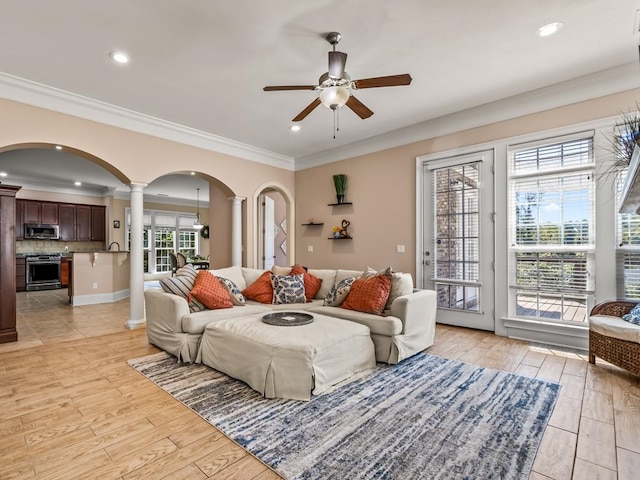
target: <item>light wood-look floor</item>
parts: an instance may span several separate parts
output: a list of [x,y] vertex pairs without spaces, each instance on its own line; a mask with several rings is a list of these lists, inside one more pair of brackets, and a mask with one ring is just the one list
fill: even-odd
[[[159,351],[147,343],[145,330],[126,331],[123,326],[128,317],[128,302],[82,307],[69,307],[53,291],[25,295],[19,299],[19,332],[27,337],[11,347],[0,345],[0,479],[206,479],[275,479],[279,477],[195,414],[129,367],[126,360]],[[595,367],[587,363],[585,354],[541,347],[483,332],[438,325],[435,344],[429,353],[474,364],[560,382],[562,391],[539,450],[530,479],[638,479],[640,470],[640,380],[617,368],[600,362]]]

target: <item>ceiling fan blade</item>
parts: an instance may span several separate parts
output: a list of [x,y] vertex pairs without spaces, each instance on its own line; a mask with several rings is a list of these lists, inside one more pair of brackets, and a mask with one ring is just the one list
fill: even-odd
[[362,119],[365,119],[370,117],[375,113],[372,111],[361,102],[352,95],[351,95],[346,103],[347,108],[348,107]]
[[366,88],[397,86],[408,85],[411,83],[412,79],[409,73],[389,76],[379,77],[357,80],[353,82],[355,88],[359,89]]
[[291,86],[265,86],[262,91],[275,91],[296,90],[315,90],[317,86],[311,85],[295,85]]
[[317,107],[321,104],[319,98],[317,98],[312,102],[303,110],[291,121],[296,122],[302,121],[309,113],[310,113]]
[[340,79],[344,78],[346,61],[347,59],[347,54],[342,52],[336,51],[329,51],[328,54],[329,61],[328,74],[330,78],[336,79]]

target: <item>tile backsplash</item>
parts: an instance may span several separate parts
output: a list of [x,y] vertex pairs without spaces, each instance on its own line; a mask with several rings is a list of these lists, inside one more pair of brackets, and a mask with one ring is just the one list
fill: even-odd
[[18,240],[16,243],[16,254],[32,254],[30,253],[43,254],[81,252],[105,251],[105,242],[70,242],[46,240]]

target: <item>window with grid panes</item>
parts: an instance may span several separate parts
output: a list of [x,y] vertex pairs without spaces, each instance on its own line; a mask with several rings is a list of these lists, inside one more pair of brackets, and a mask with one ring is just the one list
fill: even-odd
[[593,299],[593,265],[595,257],[594,226],[594,162],[592,133],[511,147],[509,153],[510,166],[509,175],[510,246],[509,257],[509,298],[510,314],[515,317],[540,319],[563,322],[584,322]]

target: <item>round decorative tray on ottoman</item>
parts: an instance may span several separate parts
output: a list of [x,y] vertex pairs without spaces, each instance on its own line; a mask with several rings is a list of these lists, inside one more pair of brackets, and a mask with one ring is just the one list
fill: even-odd
[[262,321],[267,324],[278,326],[297,326],[309,324],[313,322],[313,316],[307,313],[293,312],[275,312],[263,316]]

